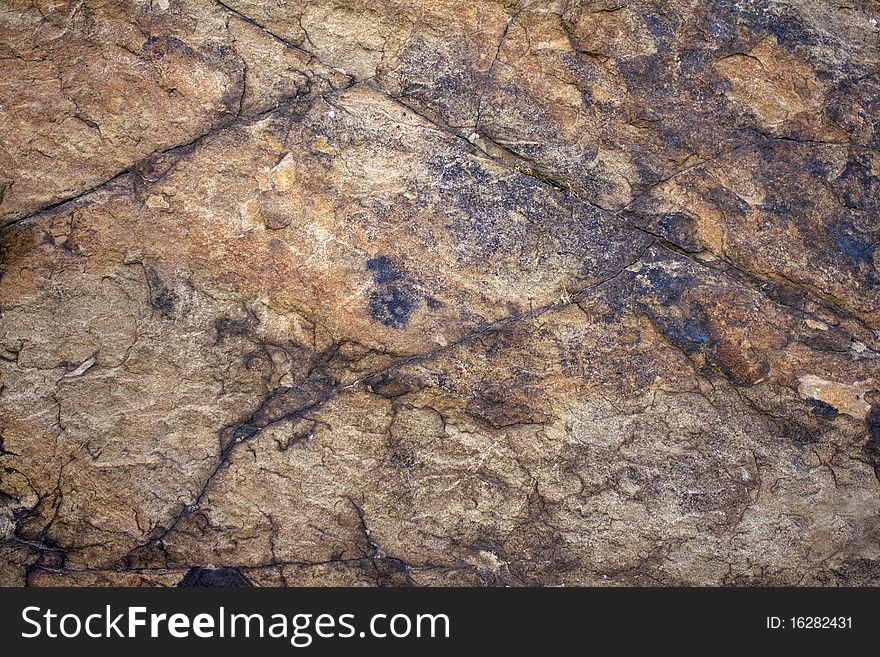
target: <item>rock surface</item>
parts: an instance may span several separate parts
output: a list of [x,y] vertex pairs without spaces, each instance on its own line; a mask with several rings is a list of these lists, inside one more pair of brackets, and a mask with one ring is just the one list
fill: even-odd
[[880,10],[871,2],[726,0],[509,2],[169,0],[4,1],[0,18],[0,585],[880,585]]

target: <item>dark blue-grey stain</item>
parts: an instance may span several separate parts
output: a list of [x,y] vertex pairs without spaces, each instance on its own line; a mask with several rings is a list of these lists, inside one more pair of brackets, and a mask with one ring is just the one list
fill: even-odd
[[373,272],[373,279],[375,283],[380,284],[396,280],[402,278],[402,274],[394,268],[389,258],[385,256],[378,256],[367,261],[367,269]]
[[840,223],[829,226],[827,232],[832,238],[838,251],[854,263],[862,262],[870,265],[873,264],[873,255],[876,248],[875,244],[859,234],[858,228],[848,220]]
[[694,342],[706,344],[710,342],[709,336],[703,329],[698,322],[689,319],[685,322],[684,329],[686,335]]
[[407,324],[418,304],[418,295],[412,288],[412,284],[401,270],[396,267],[387,256],[378,256],[367,261],[367,269],[373,272],[373,282],[378,288],[370,293],[369,312],[374,320],[392,328],[399,328]]
[[252,587],[251,583],[238,569],[229,567],[215,568],[192,567],[178,583],[176,587]]

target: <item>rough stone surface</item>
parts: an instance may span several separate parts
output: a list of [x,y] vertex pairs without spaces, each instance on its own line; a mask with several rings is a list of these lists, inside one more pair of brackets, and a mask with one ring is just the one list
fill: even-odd
[[0,585],[880,585],[880,10],[871,2],[727,0],[510,2],[170,0],[2,0],[0,21]]

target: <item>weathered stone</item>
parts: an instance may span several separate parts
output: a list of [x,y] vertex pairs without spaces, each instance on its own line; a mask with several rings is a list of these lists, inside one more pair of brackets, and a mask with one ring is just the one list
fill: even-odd
[[177,0],[8,4],[0,13],[0,216],[0,583],[41,585],[326,585],[877,584],[880,576],[880,284],[878,11],[867,2],[845,7],[821,2],[586,2],[488,3],[395,1],[328,3]]

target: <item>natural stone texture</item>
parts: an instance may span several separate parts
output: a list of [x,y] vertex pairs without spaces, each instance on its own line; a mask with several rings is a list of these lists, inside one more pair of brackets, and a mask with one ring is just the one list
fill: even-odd
[[878,11],[872,3],[780,2],[420,2],[87,1],[7,4],[0,11],[0,182],[0,248],[0,583],[41,585],[329,585],[880,584],[880,271]]

